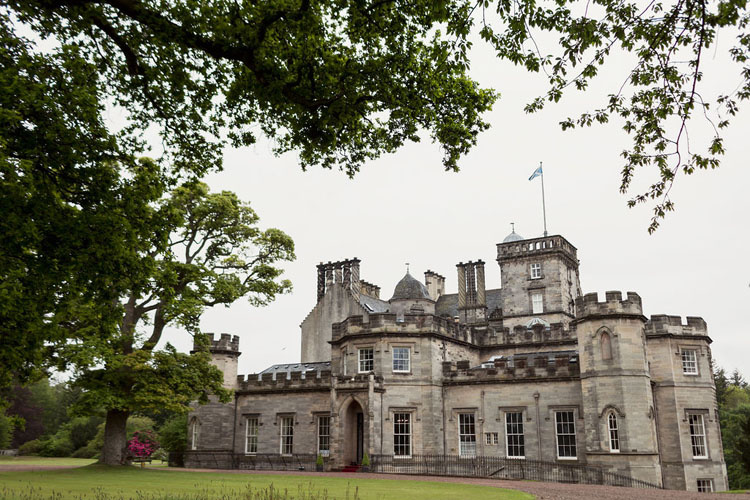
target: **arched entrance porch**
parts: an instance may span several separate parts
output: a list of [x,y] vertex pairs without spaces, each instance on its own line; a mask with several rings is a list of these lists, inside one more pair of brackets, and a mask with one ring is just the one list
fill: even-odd
[[365,445],[365,413],[360,403],[352,397],[342,412],[343,430],[342,442],[343,460],[343,464],[360,464],[364,453]]

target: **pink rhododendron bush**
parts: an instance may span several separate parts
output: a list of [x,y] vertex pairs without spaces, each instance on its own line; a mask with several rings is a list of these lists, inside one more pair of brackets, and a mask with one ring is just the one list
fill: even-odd
[[130,456],[137,459],[148,459],[159,447],[159,443],[156,439],[154,433],[149,430],[144,431],[135,431],[133,436],[127,443],[127,448]]

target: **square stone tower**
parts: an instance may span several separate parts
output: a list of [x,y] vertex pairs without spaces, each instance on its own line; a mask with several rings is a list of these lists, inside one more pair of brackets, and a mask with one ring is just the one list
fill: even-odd
[[512,328],[517,325],[525,325],[535,317],[550,323],[560,323],[567,324],[575,318],[575,300],[580,294],[579,265],[576,248],[560,235],[546,237],[530,239],[518,239],[497,244],[497,261],[501,269],[502,295],[502,310],[504,326]]

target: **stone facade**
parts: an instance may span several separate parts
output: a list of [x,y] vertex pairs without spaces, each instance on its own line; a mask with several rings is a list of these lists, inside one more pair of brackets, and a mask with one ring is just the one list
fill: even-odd
[[196,408],[190,418],[189,437],[192,450],[226,450],[239,454],[321,454],[330,468],[361,462],[363,454],[405,456],[432,454],[504,457],[593,466],[672,489],[698,490],[698,481],[710,480],[715,491],[727,488],[711,365],[710,340],[703,319],[644,315],[640,298],[635,292],[581,295],[576,250],[562,235],[525,240],[514,233],[496,247],[503,288],[485,290],[485,263],[481,260],[457,264],[459,292],[446,295],[444,276],[427,270],[424,285],[408,273],[398,284],[391,301],[380,299],[380,287],[359,279],[359,259],[318,265],[318,302],[302,323],[302,362],[271,367],[258,374],[236,376],[237,339],[224,334],[210,345],[216,365],[225,373],[225,385],[236,390],[233,404],[214,403]]

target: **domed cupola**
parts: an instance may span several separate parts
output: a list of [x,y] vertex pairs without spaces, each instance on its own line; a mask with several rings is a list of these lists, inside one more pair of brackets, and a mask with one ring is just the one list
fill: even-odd
[[400,300],[408,300],[423,299],[432,300],[426,287],[426,286],[412,276],[408,272],[399,282],[396,286],[392,297],[389,301]]
[[507,236],[504,238],[503,243],[508,243],[518,241],[520,241],[524,239],[522,236],[515,232],[514,228],[511,233]]

